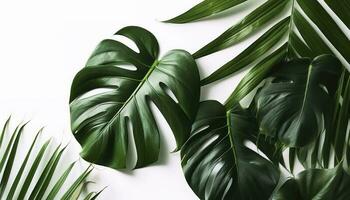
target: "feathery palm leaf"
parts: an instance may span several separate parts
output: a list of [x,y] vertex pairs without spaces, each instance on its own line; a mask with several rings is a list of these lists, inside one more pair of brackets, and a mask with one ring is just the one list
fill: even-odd
[[[273,163],[283,165],[292,175],[295,163],[299,160],[306,169],[298,178],[282,183],[280,189],[273,198],[280,196],[284,199],[310,199],[303,196],[294,196],[303,192],[297,190],[309,189],[311,193],[302,193],[311,196],[320,195],[325,190],[314,190],[311,185],[319,180],[313,174],[318,173],[323,180],[329,183],[335,178],[336,182],[331,188],[339,189],[324,193],[325,200],[333,192],[341,199],[347,198],[346,190],[342,190],[344,184],[336,177],[345,177],[348,172],[350,156],[350,139],[348,125],[350,118],[350,89],[349,72],[346,67],[342,68],[340,62],[330,55],[317,57],[322,54],[331,54],[338,58],[348,68],[350,64],[350,41],[347,35],[348,30],[341,26],[334,15],[327,10],[332,10],[349,29],[350,12],[348,12],[349,4],[344,0],[337,1],[325,0],[325,2],[304,0],[268,0],[210,43],[193,54],[196,59],[216,52],[242,41],[249,36],[269,25],[269,29],[246,49],[212,74],[202,80],[200,84],[205,85],[229,76],[246,67],[256,63],[248,73],[241,81],[225,103],[226,110],[230,110],[238,105],[243,98],[265,80],[264,85],[257,93],[250,107],[257,116],[259,131],[255,138],[263,138],[279,147],[277,152],[271,155],[263,151]],[[210,175],[206,172],[198,171],[204,166],[214,165],[217,161],[198,153],[193,155],[192,161],[200,164],[189,179],[186,167],[184,171],[190,187],[203,199],[212,199],[210,187],[217,174],[222,176],[223,171],[213,168],[209,169]],[[324,168],[341,165],[344,159],[344,173],[337,167],[330,173],[325,169],[317,169],[315,173],[308,168]],[[281,152],[289,149],[289,167],[285,166],[284,159],[272,159],[273,157],[281,158]],[[256,146],[260,149],[266,145],[257,139]],[[232,182],[222,181],[220,187],[228,187]],[[208,136],[199,141],[205,144],[211,142]],[[315,59],[310,65],[310,61],[299,59],[305,57]],[[222,192],[216,199],[225,199]],[[214,129],[211,133],[213,137],[218,132]],[[289,15],[280,18],[287,11]],[[311,181],[305,185],[305,180]],[[234,131],[235,124],[231,127]],[[199,133],[194,133],[191,138]],[[332,158],[332,150],[335,154]],[[237,167],[234,163],[231,167]],[[242,196],[236,195],[238,199]],[[211,130],[210,127],[204,130]],[[334,162],[329,161],[334,158]],[[263,197],[258,199],[268,199]]]
[[[275,44],[279,41],[285,41],[287,45],[284,47],[286,52],[285,59],[289,59],[295,57],[315,57],[321,54],[335,54],[338,58],[345,59],[346,63],[350,64],[350,42],[347,36],[337,24],[334,19],[318,1],[294,0],[268,0],[235,25],[211,42],[193,54],[197,58],[213,53],[233,45],[243,40],[268,24],[275,24],[245,51],[244,51],[208,77],[202,80],[202,85],[208,84],[228,76],[247,66],[262,57],[262,55],[267,56],[274,53],[275,45],[265,45],[270,42]],[[349,3],[342,1],[326,1],[330,8],[337,14],[344,24],[349,25],[350,13],[345,9],[349,7]],[[281,36],[277,38],[276,34],[268,34],[272,31],[282,26],[286,37]],[[288,17],[279,20],[275,23],[277,17],[286,10],[290,13]],[[323,38],[325,38],[335,49],[330,48]],[[286,24],[280,23],[287,20]],[[245,52],[249,50],[250,54]]]
[[[52,176],[62,171],[57,168],[57,167],[64,151],[65,151],[65,147],[61,147],[61,145],[56,146],[54,152],[50,156],[49,160],[42,159],[45,155],[49,155],[49,149],[54,146],[51,140],[47,140],[43,145],[38,142],[42,129],[37,133],[28,150],[23,160],[20,161],[20,166],[18,170],[14,172],[14,164],[16,159],[18,159],[18,151],[21,146],[21,140],[23,140],[23,134],[26,124],[18,125],[16,129],[11,133],[9,130],[10,117],[6,122],[0,136],[0,152],[2,152],[0,159],[0,198],[13,199],[46,199],[50,200],[57,199],[68,200],[81,198],[82,194],[82,191],[78,189],[84,186],[87,176],[92,172],[92,168],[90,165],[72,184],[71,182],[66,191],[63,190],[63,184],[67,184],[66,179],[71,175],[71,171],[75,164],[75,162],[70,164],[60,176],[57,180]],[[97,197],[99,193],[92,192],[88,199],[92,199]],[[40,150],[36,153],[34,153],[35,149]],[[50,183],[54,186],[49,187]]]

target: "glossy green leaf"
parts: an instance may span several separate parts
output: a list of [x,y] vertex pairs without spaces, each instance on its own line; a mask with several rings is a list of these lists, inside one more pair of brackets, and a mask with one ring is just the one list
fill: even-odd
[[202,80],[200,84],[205,85],[226,77],[242,69],[250,64],[263,55],[269,50],[277,44],[283,37],[287,31],[289,26],[289,18],[285,18],[278,23],[274,26],[257,40],[251,45],[236,57],[224,65],[207,77]]
[[331,119],[331,113],[332,106],[331,102],[336,90],[341,72],[341,63],[334,56],[326,55],[315,58],[312,62],[308,59],[296,59],[287,63],[272,75],[272,79],[267,82],[256,96],[255,101],[258,119],[260,126],[260,133],[270,137],[277,138],[289,147],[299,147],[304,146],[313,141],[317,136],[321,134]]
[[347,0],[325,0],[325,1],[327,4],[338,16],[347,27],[350,28],[350,11],[349,13],[350,7],[350,2]]
[[[169,52],[158,61],[158,44],[155,37],[145,29],[138,27],[126,27],[115,33],[132,39],[138,48],[139,54],[116,40],[105,40],[100,43],[88,61],[85,67],[75,77],[72,85],[70,102],[72,131],[83,148],[81,156],[88,161],[117,169],[126,168],[126,162],[129,157],[128,148],[129,142],[134,142],[136,149],[137,162],[135,167],[142,167],[157,161],[160,148],[159,133],[157,125],[150,107],[152,101],[163,115],[173,132],[178,148],[182,146],[189,136],[191,125],[197,111],[200,91],[198,70],[195,62],[190,54],[181,50],[173,50]],[[122,68],[124,64],[134,66],[134,70]],[[128,131],[128,121],[130,126],[132,131]],[[95,92],[95,94],[88,96],[90,92]],[[130,137],[132,133],[134,141]]]
[[[332,45],[350,65],[350,41],[344,32],[340,29],[338,25],[332,17],[323,7],[319,2],[315,1],[293,0],[269,0],[242,19],[241,22],[233,26],[220,36],[202,48],[193,55],[197,58],[213,53],[226,48],[244,40],[246,36],[256,33],[258,29],[268,24],[274,23],[275,18],[287,8],[290,8],[289,18],[293,19],[288,21],[288,30],[284,30],[289,36],[286,42],[288,43],[286,58],[290,59],[298,57],[309,57],[313,58],[321,54],[332,54],[340,58],[339,54],[330,49]],[[215,81],[222,79],[234,73],[240,69],[247,66],[256,61],[263,55],[259,54],[243,54],[244,50],[242,54],[229,62],[230,63],[221,67],[208,77],[202,79],[202,85],[208,84]],[[327,1],[327,3],[346,25],[348,25],[347,20],[348,13],[346,9],[349,5],[343,1]],[[263,54],[271,55],[272,46],[265,46]],[[245,50],[257,48],[257,41],[250,46]],[[330,45],[319,35],[324,35],[331,44]],[[311,25],[308,18],[310,18],[317,28]],[[236,62],[239,57],[239,61],[250,61],[248,62]],[[301,11],[305,13],[302,16]],[[214,2],[212,6],[216,5]]]
[[256,143],[256,130],[255,122],[248,112],[237,106],[227,112],[224,106],[215,101],[206,101],[201,103],[196,119],[193,125],[191,136],[181,150],[182,163],[183,169],[187,182],[200,199],[212,200],[221,199],[268,199],[273,190],[278,182],[279,174],[278,168],[275,167],[271,161],[266,159],[254,151],[248,148],[244,144],[245,139]]
[[344,170],[341,165],[339,165],[332,169],[312,169],[306,170],[300,173],[295,177],[287,180],[277,189],[273,195],[272,200],[311,200],[309,199],[318,200],[328,200],[332,199],[337,200],[348,200],[350,195],[349,184],[350,186],[350,175],[348,170]]
[[[312,54],[307,57],[315,57],[322,54],[332,54],[332,52],[330,49],[320,36],[319,34],[310,24],[302,15],[299,11],[295,10],[293,16],[293,22],[295,26],[299,32],[302,37],[302,39],[310,49],[311,53]],[[295,48],[298,50],[301,48]],[[298,38],[300,37],[296,36],[294,36]],[[293,33],[296,35],[294,32]]]
[[260,84],[272,70],[274,68],[282,62],[285,57],[286,53],[286,44],[284,44],[278,49],[273,53],[254,66],[244,77],[239,83],[231,95],[230,95],[225,104],[225,107],[230,108],[241,100]]
[[218,37],[203,47],[192,55],[196,58],[199,58],[213,53],[231,46],[239,42],[246,37],[261,28],[273,19],[282,12],[288,3],[288,1],[284,0],[270,0],[265,3],[256,9],[248,15],[235,25],[231,27]]
[[348,37],[346,35],[339,27],[335,21],[326,11],[321,5],[318,1],[313,1],[297,0],[298,3],[302,9],[306,14],[316,25],[326,37],[339,52],[347,61],[349,64],[350,62],[350,41]]
[[248,0],[203,0],[203,1],[184,13],[178,16],[164,22],[175,23],[185,23],[190,22],[204,18],[209,16],[214,15],[230,8],[232,8]]

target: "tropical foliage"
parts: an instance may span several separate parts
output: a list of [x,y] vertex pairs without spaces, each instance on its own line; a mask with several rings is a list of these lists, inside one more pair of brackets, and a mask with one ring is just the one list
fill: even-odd
[[[234,197],[238,199],[269,199],[279,182],[279,176],[282,182],[288,177],[293,175],[293,169],[297,162],[302,163],[305,169],[328,167],[331,151],[335,146],[336,137],[330,123],[333,119],[335,94],[342,70],[340,62],[334,56],[328,55],[316,57],[313,61],[306,59],[293,59],[287,62],[282,62],[270,75],[255,96],[249,108],[243,109],[238,102],[229,108],[215,101],[206,101],[201,103],[190,137],[181,150],[182,164],[185,176],[193,191],[202,199],[230,199]],[[344,135],[346,142],[342,142],[344,148],[340,159],[348,161],[350,151],[349,133]],[[335,160],[332,165],[340,168],[340,161]],[[289,159],[285,159],[283,154],[289,151]],[[346,113],[346,122],[350,119],[349,112]],[[247,143],[254,144],[254,150]],[[348,169],[348,164],[344,164],[344,169]],[[350,173],[349,169],[343,173]],[[289,167],[285,162],[289,161]]]
[[[202,85],[209,84],[232,75],[248,66],[253,66],[231,94],[224,105],[211,101],[201,103],[190,138],[181,151],[183,169],[187,180],[194,192],[202,199],[321,199],[329,199],[333,193],[332,199],[348,199],[348,193],[345,188],[349,185],[349,177],[350,140],[348,127],[350,116],[350,84],[348,67],[350,66],[350,41],[348,37],[350,13],[345,9],[350,7],[344,0],[323,2],[303,0],[268,0],[222,34],[193,54],[196,59],[211,54],[240,42],[266,27],[270,27],[266,32],[238,55],[207,77],[201,80]],[[208,0],[199,4],[185,13],[168,21],[174,23],[184,23],[200,19],[239,5],[242,1],[227,1]],[[241,107],[240,102],[257,87],[259,88],[247,109]],[[294,168],[300,162],[305,170],[296,176]],[[252,150],[248,147],[252,142],[257,150]],[[288,16],[281,16],[287,12]]]
[[200,91],[198,70],[195,62],[190,54],[182,50],[173,50],[168,52],[158,61],[159,45],[153,34],[142,28],[131,26],[119,30],[116,34],[130,39],[137,45],[138,53],[119,41],[108,39],[101,42],[88,60],[86,65],[76,76],[72,84],[70,101],[71,115],[71,124],[74,135],[83,147],[81,156],[88,161],[117,169],[126,168],[127,161],[130,157],[129,144],[134,143],[136,150],[136,168],[145,166],[157,161],[160,149],[160,139],[158,127],[150,106],[154,103],[168,123],[174,135],[179,149],[189,137],[191,126],[198,108]]
[[[62,147],[62,145],[55,145],[51,139],[42,144],[39,141],[42,129],[38,132],[27,151],[23,160],[19,160],[20,156],[18,152],[22,146],[24,137],[23,133],[27,123],[18,125],[14,131],[9,130],[10,119],[8,119],[5,124],[0,136],[0,199],[45,199],[49,200],[58,199],[66,200],[79,199],[96,199],[100,192],[91,192],[82,197],[82,193],[88,183],[86,179],[92,170],[91,165],[73,181],[69,181],[67,177],[74,177],[71,172],[76,162],[70,164],[63,170],[57,167],[59,164],[66,147]],[[14,164],[19,163],[18,170]],[[50,157],[48,160],[45,159],[46,155]],[[55,151],[51,153],[50,149]]]

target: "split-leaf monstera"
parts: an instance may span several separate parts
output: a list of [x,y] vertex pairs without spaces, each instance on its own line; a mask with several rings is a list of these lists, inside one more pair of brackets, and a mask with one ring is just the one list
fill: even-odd
[[[186,179],[193,190],[201,199],[209,200],[214,199],[269,199],[278,185],[278,178],[285,179],[280,168],[284,168],[292,175],[295,162],[292,152],[296,152],[298,160],[308,169],[317,167],[328,166],[329,154],[328,145],[319,144],[324,139],[331,141],[335,139],[334,130],[329,130],[334,112],[334,101],[342,70],[340,61],[331,55],[323,55],[312,60],[305,58],[280,63],[265,81],[265,83],[259,90],[248,108],[243,109],[238,102],[229,108],[215,101],[206,101],[201,103],[192,130],[191,136],[181,150],[182,162],[183,169]],[[287,167],[283,153],[286,149],[290,149],[290,168]],[[247,142],[256,145],[257,151],[248,148]],[[349,146],[343,152],[345,157],[349,152]],[[346,141],[350,140],[348,135]],[[309,167],[307,163],[311,163]]]
[[[278,182],[279,176],[279,169],[269,159],[262,156],[245,146],[245,141],[250,141],[257,144],[257,135],[258,130],[254,119],[248,111],[243,109],[238,105],[227,112],[223,105],[216,101],[202,101],[196,119],[193,125],[192,133],[190,139],[186,142],[181,151],[182,163],[184,173],[187,181],[195,193],[202,199],[210,200],[223,199],[240,199],[244,200],[251,199],[268,199]],[[261,150],[273,160],[278,149],[264,141],[261,141]]]
[[316,58],[311,62],[308,58],[293,60],[281,67],[273,74],[271,79],[267,80],[265,84],[255,97],[255,103],[260,127],[259,129],[261,134],[271,137],[277,137],[284,144],[289,147],[299,147],[304,146],[315,140],[325,129],[329,129],[331,124],[332,118],[333,99],[337,88],[342,69],[341,63],[334,57],[330,55],[324,55]]
[[[122,43],[111,39],[103,40],[97,47],[87,62],[86,66],[76,75],[72,84],[70,102],[72,132],[82,146],[81,156],[88,161],[117,169],[126,168],[126,162],[129,157],[128,150],[128,142],[134,142],[136,149],[136,168],[145,166],[157,161],[160,149],[160,139],[158,127],[150,107],[151,101],[156,105],[168,123],[174,135],[179,149],[187,139],[198,107],[200,89],[199,84],[199,73],[195,62],[190,54],[182,50],[171,50],[158,61],[159,47],[156,38],[148,31],[140,27],[130,26],[119,30],[116,35],[127,37],[135,43],[139,52],[134,51]],[[131,65],[134,69],[126,68],[125,65]],[[131,133],[134,139],[130,138]],[[129,125],[131,130],[127,129]]]
[[[230,110],[246,98],[248,94],[255,94],[255,89],[261,86],[249,107],[257,119],[258,132],[256,137],[271,142],[278,150],[272,155],[263,151],[272,162],[278,165],[293,177],[296,164],[300,163],[308,175],[303,178],[298,191],[286,186],[281,188],[288,188],[280,194],[288,194],[281,199],[311,199],[304,196],[294,196],[301,193],[322,199],[329,199],[329,196],[323,194],[324,190],[313,190],[312,185],[326,177],[322,175],[320,179],[313,178],[309,169],[319,168],[322,174],[330,167],[338,166],[345,160],[344,164],[345,172],[349,172],[350,146],[349,124],[350,116],[350,81],[349,74],[350,58],[349,21],[350,17],[349,4],[342,0],[338,1],[327,0],[323,1],[297,0],[267,0],[212,41],[193,54],[195,58],[206,56],[244,41],[248,37],[264,29],[263,34],[244,50],[210,75],[201,80],[201,85],[207,85],[232,75],[252,65],[251,68],[225,102],[225,109]],[[184,23],[195,21],[240,5],[247,4],[249,1],[243,1],[239,4],[232,3],[238,1],[209,1],[205,0],[185,13],[166,22],[175,23]],[[190,186],[201,199],[222,199],[226,196],[209,196],[211,190],[203,191],[204,185],[213,184],[207,173],[196,173],[196,179],[189,179],[184,166],[184,171]],[[216,162],[203,156],[195,159],[203,159],[202,163],[209,166]],[[343,189],[336,199],[348,198],[347,194]],[[315,191],[315,196],[305,193],[309,189]],[[261,149],[261,143],[258,138],[256,146]],[[208,8],[205,12],[200,11],[199,7]],[[269,199],[262,196],[254,199]],[[334,173],[327,178],[333,179]],[[230,197],[234,199],[240,195]],[[233,123],[232,129],[236,128]]]

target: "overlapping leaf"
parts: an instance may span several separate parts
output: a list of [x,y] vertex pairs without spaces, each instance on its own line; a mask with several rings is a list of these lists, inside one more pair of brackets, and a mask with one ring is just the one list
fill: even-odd
[[[50,200],[57,199],[68,200],[77,199],[82,196],[82,191],[77,188],[85,188],[86,177],[93,171],[90,165],[75,181],[73,184],[66,181],[67,177],[71,175],[71,171],[75,163],[70,164],[61,175],[60,173],[58,180],[54,179],[52,175],[63,172],[57,168],[57,167],[65,149],[58,145],[50,156],[50,160],[44,160],[43,156],[47,154],[49,150],[53,145],[50,139],[43,144],[39,144],[38,140],[41,130],[38,133],[32,142],[23,160],[18,161],[18,150],[21,145],[22,135],[26,124],[17,126],[16,130],[12,132],[12,135],[8,135],[9,129],[8,131],[9,119],[5,124],[5,125],[0,136],[1,140],[9,136],[11,137],[2,146],[0,141],[0,149],[2,153],[0,160],[0,199],[45,199]],[[100,193],[93,192],[85,199],[95,199]],[[18,170],[14,170],[14,165],[16,160],[20,163],[20,167]],[[64,191],[62,187],[65,183],[68,190]],[[33,152],[37,147],[39,150],[36,154]],[[44,170],[39,167],[44,165]],[[50,184],[54,184],[54,186],[49,186]],[[33,162],[28,161],[33,160]]]
[[[182,146],[189,136],[191,125],[193,121],[198,107],[200,87],[198,70],[195,61],[189,53],[181,50],[173,50],[167,53],[161,60],[157,60],[159,49],[157,40],[151,33],[141,27],[125,27],[116,33],[116,35],[124,36],[132,40],[138,48],[138,53],[118,41],[108,39],[101,42],[89,59],[85,67],[75,77],[72,85],[70,102],[72,131],[83,148],[81,156],[88,161],[117,169],[125,168],[127,159],[131,157],[128,152],[130,142],[134,142],[136,149],[137,162],[135,167],[142,167],[157,161],[160,147],[159,131],[149,103],[154,103],[163,115],[173,132],[178,147]],[[123,65],[131,65],[136,69],[126,69]],[[103,89],[103,92],[97,91]],[[130,138],[131,134],[134,139]]]
[[328,55],[316,57],[311,63],[309,59],[300,59],[289,61],[272,75],[272,79],[267,81],[255,98],[255,102],[260,128],[260,133],[272,137],[277,137],[286,145],[290,147],[297,147],[304,146],[313,141],[317,136],[323,132],[325,128],[329,128],[326,123],[331,122],[332,116],[332,103],[341,73],[341,64],[335,57]]
[[[254,34],[257,30],[275,22],[277,16],[289,9],[290,14],[289,16],[291,20],[288,21],[287,30],[284,32],[288,34],[285,49],[287,59],[298,57],[314,57],[323,54],[333,54],[339,58],[339,54],[350,64],[350,42],[331,15],[324,9],[318,1],[292,0],[267,0],[264,4],[257,8],[235,25],[230,28],[221,35],[198,51],[193,55],[197,58],[210,54],[233,45],[245,39],[247,35]],[[266,41],[276,39],[275,44],[286,39],[283,37],[276,38],[275,34],[266,35],[270,32],[282,21],[278,21],[262,36],[249,47],[246,50],[252,49],[250,54],[243,52],[213,73],[202,81],[202,85],[208,84],[226,77],[255,62],[263,56],[268,56],[274,53],[275,45],[266,46]],[[348,25],[349,12],[345,9],[350,6],[344,1],[326,1],[332,10],[337,14],[344,24]],[[325,41],[320,35],[323,35],[340,54],[334,52]],[[316,25],[316,29],[311,24]]]
[[[207,101],[201,103],[192,131],[191,137],[182,148],[181,153],[183,170],[188,183],[196,194],[202,199],[214,200],[219,199],[268,199],[278,181],[279,173],[278,169],[270,160],[263,157],[254,151],[246,147],[243,143],[247,140],[258,144],[257,131],[254,119],[249,115],[248,111],[244,110],[238,106],[226,113],[225,107],[218,102],[214,101]],[[263,145],[263,141],[261,141],[261,150],[272,160],[278,161],[279,155],[273,145]]]
[[335,135],[335,131],[332,127],[332,123],[334,110],[334,102],[342,70],[341,63],[334,56],[328,55],[316,57],[312,62],[308,59],[297,59],[288,62],[271,75],[272,78],[268,80],[255,97],[255,106],[260,128],[260,134],[270,137],[278,139],[286,146],[296,148],[291,150],[290,159],[292,170],[294,163],[294,157],[297,152],[299,160],[305,167],[328,166],[330,151],[331,140],[334,140]]
[[348,188],[350,184],[350,175],[348,169],[343,169],[342,165],[338,165],[338,166],[332,169],[312,169],[306,170],[300,173],[295,177],[287,180],[276,190],[272,197],[272,200],[296,200],[294,199],[303,200],[317,199],[324,200],[330,199],[341,200],[348,200],[350,195],[350,191]]

